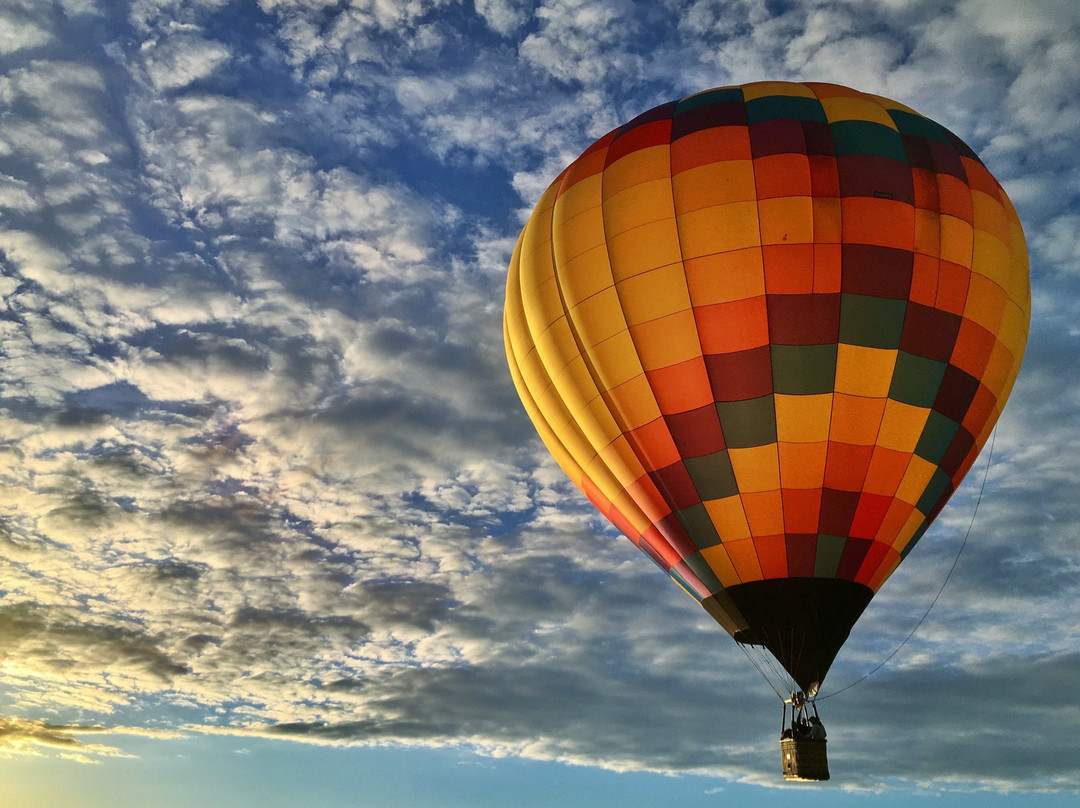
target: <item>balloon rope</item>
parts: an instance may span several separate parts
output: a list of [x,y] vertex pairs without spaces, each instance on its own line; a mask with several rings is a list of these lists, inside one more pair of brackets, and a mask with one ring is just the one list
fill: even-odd
[[844,692],[865,680],[882,668],[907,644],[921,626],[939,599],[956,567],[972,530],[977,512],[984,492],[989,470],[991,463],[997,431],[996,426],[992,433],[980,489],[970,521],[959,549],[948,572],[937,593],[921,618],[907,636],[886,658],[870,671],[841,689],[820,697],[816,700],[823,700]]

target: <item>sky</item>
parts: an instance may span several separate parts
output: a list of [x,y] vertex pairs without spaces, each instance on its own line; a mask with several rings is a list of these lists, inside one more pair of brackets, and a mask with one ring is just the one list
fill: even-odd
[[[6,806],[466,806],[764,805],[788,795],[800,805],[1066,806],[1080,790],[1080,758],[1069,739],[1080,724],[1080,462],[1080,5],[1072,0],[706,0],[650,2],[627,0],[0,0],[0,782]],[[783,785],[777,745],[782,705],[726,632],[588,505],[546,454],[516,397],[503,356],[501,318],[506,269],[516,237],[542,189],[595,138],[654,105],[712,87],[766,79],[832,81],[896,99],[949,127],[977,151],[1014,200],[1028,239],[1034,297],[1025,367],[991,444],[939,520],[863,614],[823,688],[832,781],[811,787]],[[879,670],[860,682],[903,642],[933,602],[918,632]]]

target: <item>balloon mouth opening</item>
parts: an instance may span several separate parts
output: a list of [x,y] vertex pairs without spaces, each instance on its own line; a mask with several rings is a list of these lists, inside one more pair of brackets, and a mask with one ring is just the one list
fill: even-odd
[[813,578],[787,578],[750,582],[730,587],[704,600],[701,604],[732,636],[738,644],[764,648],[775,658],[803,692],[810,696],[817,693],[831,665],[854,625],[872,598],[873,592],[868,586],[841,579]]

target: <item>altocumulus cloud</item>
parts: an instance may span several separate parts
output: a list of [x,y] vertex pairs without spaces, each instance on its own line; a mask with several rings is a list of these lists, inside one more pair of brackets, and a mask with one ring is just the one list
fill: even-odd
[[[7,697],[23,716],[0,723],[3,754],[56,750],[86,761],[123,753],[94,739],[141,731],[133,715],[179,731],[263,735],[321,744],[446,744],[610,768],[700,772],[774,784],[773,697],[715,624],[596,517],[543,453],[517,403],[503,363],[500,320],[504,270],[522,219],[548,180],[595,137],[655,103],[710,86],[769,77],[837,81],[895,97],[946,123],[981,152],[1017,202],[1032,248],[1035,312],[1028,362],[998,433],[976,524],[955,576],[926,624],[891,666],[826,706],[840,731],[831,751],[844,787],[872,789],[896,780],[1004,790],[1078,788],[1080,765],[1055,742],[1080,720],[1077,705],[1056,702],[1075,680],[1080,585],[1077,444],[1077,227],[1080,10],[1071,2],[875,3],[847,0],[782,4],[713,0],[664,5],[570,0],[457,2],[135,2],[111,6],[67,0],[0,4],[0,652]],[[871,607],[832,676],[838,688],[870,669],[902,639],[934,595],[975,509],[982,464],[933,532]],[[989,758],[980,739],[997,720],[1013,741]],[[892,748],[919,748],[898,770]]]

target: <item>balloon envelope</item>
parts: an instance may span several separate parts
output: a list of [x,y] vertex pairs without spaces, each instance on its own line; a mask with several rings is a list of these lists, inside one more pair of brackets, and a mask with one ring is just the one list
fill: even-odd
[[1018,372],[1029,328],[1030,294],[1024,233],[1008,197],[972,150],[943,127],[897,102],[834,85],[764,82],[710,90],[648,111],[589,146],[546,190],[519,238],[508,275],[504,330],[509,365],[520,396],[541,437],[562,468],[598,509],[704,607],[739,642],[767,647],[804,691],[814,692],[865,606],[949,499],[990,434]]

